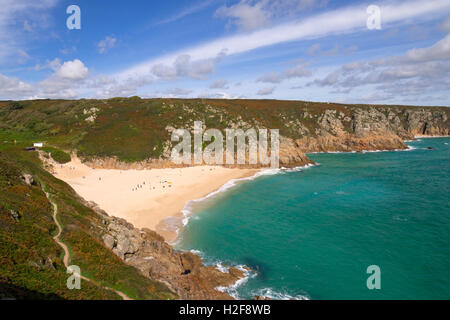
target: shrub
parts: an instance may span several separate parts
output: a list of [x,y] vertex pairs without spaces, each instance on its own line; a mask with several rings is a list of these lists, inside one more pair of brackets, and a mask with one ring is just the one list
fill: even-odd
[[41,149],[44,150],[42,151],[48,152],[55,161],[61,164],[63,164],[67,163],[71,161],[71,158],[69,154],[61,150],[51,147],[45,147]]
[[24,105],[19,102],[11,102],[9,105],[10,110],[19,110],[24,109]]

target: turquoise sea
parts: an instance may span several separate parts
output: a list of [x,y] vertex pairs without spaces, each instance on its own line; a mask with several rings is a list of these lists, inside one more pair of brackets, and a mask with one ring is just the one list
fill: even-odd
[[[229,265],[246,265],[253,269],[245,280],[226,290],[237,297],[245,299],[261,294],[275,298],[342,299],[450,299],[450,138],[433,138],[407,142],[414,149],[407,151],[323,154],[308,155],[320,165],[295,172],[283,172],[244,181],[193,206],[194,212],[180,237],[177,247],[184,250],[198,250],[208,264]],[[367,269],[371,265],[379,265],[381,273],[381,289],[369,290],[366,285]]]

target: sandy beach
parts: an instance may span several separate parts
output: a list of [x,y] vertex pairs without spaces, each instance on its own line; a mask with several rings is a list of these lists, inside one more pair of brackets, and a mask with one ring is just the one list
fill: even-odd
[[177,237],[175,226],[180,226],[182,217],[181,211],[189,200],[201,198],[218,189],[231,179],[238,179],[254,175],[259,170],[253,169],[226,168],[218,166],[198,166],[194,167],[136,170],[98,169],[90,168],[76,158],[72,158],[72,161],[63,165],[54,165],[54,175],[67,183],[81,196],[88,201],[93,201],[110,215],[125,219],[136,227],[154,230],[161,234],[168,242],[172,241]]

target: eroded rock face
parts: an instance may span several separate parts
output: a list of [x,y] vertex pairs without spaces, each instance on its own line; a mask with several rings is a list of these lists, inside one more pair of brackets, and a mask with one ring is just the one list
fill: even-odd
[[295,141],[291,139],[283,137],[280,137],[279,158],[279,162],[281,167],[289,167],[304,166],[308,164],[315,164],[307,157],[303,151],[302,145]]
[[366,135],[363,137],[359,137],[349,134],[345,134],[338,137],[334,136],[316,137],[305,137],[296,141],[300,148],[306,152],[335,152],[339,151],[344,152],[350,152],[354,151],[359,152],[366,150],[399,150],[407,148],[407,147],[401,138],[394,134],[391,133],[387,134],[380,134]]
[[365,150],[394,150],[407,148],[404,141],[418,135],[439,136],[446,136],[450,134],[450,126],[447,113],[450,111],[423,109],[418,108],[412,109],[407,109],[400,107],[375,107],[365,108],[352,106],[347,108],[347,114],[333,109],[327,109],[319,116],[316,124],[315,135],[306,135],[294,140],[301,150],[306,153],[312,152],[353,151],[359,152]]
[[22,179],[27,185],[32,186],[38,186],[38,182],[36,181],[32,175],[28,174],[23,174],[21,178],[22,178]]
[[103,231],[102,239],[105,246],[128,264],[137,268],[146,276],[154,280],[162,282],[179,295],[180,299],[233,299],[226,293],[218,291],[216,287],[230,286],[245,275],[237,268],[229,268],[228,272],[222,272],[214,266],[205,266],[199,256],[189,252],[177,252],[156,233],[148,229],[139,229],[122,219],[107,216],[98,211],[104,223],[101,227]]
[[431,111],[423,109],[423,110],[416,111],[414,112],[410,110],[405,111],[405,115],[407,120],[407,130],[414,135],[449,135],[450,131],[448,125],[448,117],[446,113],[437,111]]
[[[283,115],[279,115],[280,125],[280,166],[285,167],[303,166],[312,163],[305,154],[309,152],[381,150],[393,150],[406,148],[404,140],[413,139],[416,135],[443,136],[450,135],[450,108],[418,108],[395,106],[376,106],[372,107],[351,105],[353,106],[332,106],[319,112],[313,109],[299,113],[297,118],[288,118]],[[94,168],[137,169],[173,167],[184,166],[172,164],[168,156],[160,159],[149,159],[145,161],[130,163],[124,163],[112,158],[90,160],[87,164]],[[231,128],[247,130],[249,128],[261,128],[261,123],[245,123],[238,115],[236,121],[228,122]],[[248,165],[248,157],[245,165],[226,165],[230,167],[257,168],[268,167],[259,163],[255,165]],[[169,143],[165,145],[166,155],[170,154]],[[166,127],[169,132],[175,128]]]

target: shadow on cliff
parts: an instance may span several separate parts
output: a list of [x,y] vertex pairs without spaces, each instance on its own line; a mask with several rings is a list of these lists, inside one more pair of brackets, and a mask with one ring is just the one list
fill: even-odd
[[63,298],[58,295],[54,294],[46,294],[11,284],[3,282],[0,282],[0,300],[63,300]]

